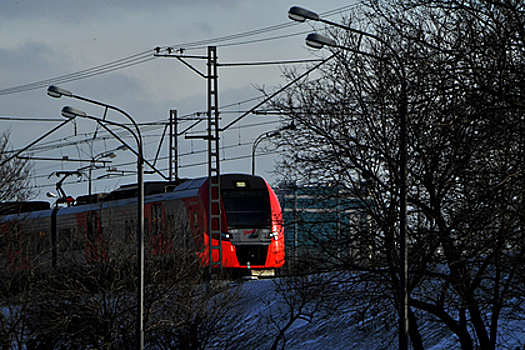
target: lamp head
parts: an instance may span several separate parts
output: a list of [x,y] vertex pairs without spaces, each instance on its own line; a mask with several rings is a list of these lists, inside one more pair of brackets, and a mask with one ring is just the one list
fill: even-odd
[[83,111],[69,106],[64,106],[61,112],[61,115],[66,118],[71,119],[78,117],[86,118],[87,117],[87,113]]
[[289,130],[293,131],[297,128],[293,120],[292,123],[279,129],[280,131]]
[[310,33],[312,34],[308,34],[306,38],[306,45],[315,49],[320,49],[324,46],[336,47],[337,45],[335,41],[335,40],[328,38],[316,33]]
[[298,6],[294,6],[289,9],[288,13],[288,17],[293,20],[296,21],[300,22],[304,22],[308,19],[310,20],[319,21],[319,15],[316,13]]
[[73,93],[71,91],[61,88],[57,86],[52,85],[50,86],[49,86],[47,90],[47,94],[51,97],[55,98],[59,98],[63,96],[70,97],[74,96],[73,95]]
[[275,137],[281,137],[281,132],[278,130],[272,132],[266,133],[266,137],[270,138]]
[[113,151],[112,151],[110,152],[109,152],[103,155],[104,158],[108,158],[113,159],[117,157],[117,153]]

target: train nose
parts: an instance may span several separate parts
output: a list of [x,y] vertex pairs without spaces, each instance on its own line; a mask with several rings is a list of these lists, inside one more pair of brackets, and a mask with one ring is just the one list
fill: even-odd
[[233,244],[237,245],[242,244],[269,244],[272,238],[277,236],[277,233],[275,233],[269,229],[265,228],[261,228],[255,229],[230,229],[230,233],[231,239]]

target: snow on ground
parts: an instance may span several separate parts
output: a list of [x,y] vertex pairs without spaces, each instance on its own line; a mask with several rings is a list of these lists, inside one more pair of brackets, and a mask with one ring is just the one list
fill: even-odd
[[[349,349],[353,350],[370,349],[398,349],[397,324],[389,324],[385,322],[380,328],[373,331],[365,326],[352,313],[331,314],[326,317],[315,317],[309,322],[302,320],[295,321],[286,333],[286,350],[335,349]],[[244,308],[238,313],[242,325],[233,327],[227,340],[214,342],[210,349],[270,349],[276,337],[277,330],[271,322],[271,315],[288,310],[282,300],[275,299],[275,292],[276,285],[274,280],[243,281],[243,296],[241,302]],[[446,331],[441,327],[435,327],[431,324],[425,324],[425,328],[430,329],[434,339],[427,340],[425,345],[427,350],[438,350],[445,349],[450,350],[461,349],[454,335]],[[525,325],[517,325],[517,329],[522,329],[521,334],[504,335],[506,345],[500,349],[518,350],[525,349]],[[375,317],[381,318],[382,314]]]

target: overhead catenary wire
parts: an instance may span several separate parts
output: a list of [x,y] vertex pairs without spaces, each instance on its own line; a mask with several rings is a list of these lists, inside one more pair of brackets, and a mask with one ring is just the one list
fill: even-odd
[[[252,155],[247,153],[246,154],[227,157],[222,161],[237,161],[241,160],[250,159]],[[196,167],[208,165],[206,161],[201,161],[199,162],[194,162],[186,164],[181,164],[179,167],[183,169]],[[117,173],[121,172],[125,172],[129,174],[116,174],[115,176],[121,177],[125,177],[135,175],[135,170],[116,170]],[[258,154],[258,156],[266,156],[278,154],[280,152],[277,150],[272,150],[268,151],[264,151]],[[136,164],[134,161],[124,163],[116,164],[112,167],[118,168],[121,167],[132,166]],[[48,183],[31,186],[33,188],[43,188],[47,187],[54,186],[54,183]],[[35,180],[44,179],[50,178],[48,174],[35,175],[37,176],[31,177]],[[85,179],[81,179],[76,181],[64,182],[65,185],[69,184],[82,183],[89,181]],[[203,149],[190,154],[190,153],[185,155],[192,155],[198,153],[204,153],[208,150]],[[168,157],[160,157],[159,160],[166,160]],[[159,171],[166,171],[168,168],[160,168]],[[251,143],[246,143],[243,145],[251,145]],[[96,181],[101,179],[92,179],[92,181]]]
[[[0,96],[14,94],[44,88],[50,85],[76,81],[112,72],[147,62],[156,58],[153,54],[154,50],[161,47],[155,48],[146,50],[128,56],[89,68],[56,77],[2,89],[0,89]],[[295,36],[304,34],[304,31],[266,38],[232,42],[231,41],[237,40],[281,30],[297,25],[295,22],[287,22],[282,24],[274,25],[254,30],[202,40],[194,41],[172,45],[162,47],[163,50],[178,48],[186,50],[191,49],[195,50],[200,49],[212,44],[218,46],[230,46],[252,44],[263,41],[278,40],[287,37]],[[358,6],[358,4],[346,5],[330,11],[322,13],[323,16],[329,16],[347,11],[354,7]]]
[[[42,80],[5,89],[0,90],[0,95],[7,95],[42,88],[54,84],[79,80],[95,76],[112,72],[155,59],[152,50],[146,50],[137,54],[128,56],[124,58],[83,70],[49,79]],[[190,49],[199,49],[209,44],[216,44],[220,47],[251,44],[263,41],[276,40],[291,36],[305,34],[303,32],[274,36],[267,38],[248,40],[240,40],[251,36],[269,33],[296,25],[293,21],[285,24],[267,27],[257,30],[205,40],[192,42],[173,46]],[[226,67],[230,66],[251,65],[286,64],[293,62],[279,61],[273,61],[270,62],[228,63],[220,64]],[[71,142],[60,146],[50,144],[48,149],[80,145],[80,144],[94,141],[94,139]],[[256,100],[260,101],[265,96],[259,96],[251,99],[219,107],[224,109],[235,106],[237,106],[241,103],[248,103]],[[332,13],[341,12],[356,5],[350,5],[329,12]],[[96,141],[106,141],[112,138],[98,135]],[[148,124],[155,131],[155,126],[166,125],[157,122]],[[313,60],[299,60],[293,63],[306,63]],[[53,121],[49,120],[38,119],[38,121]],[[248,125],[243,125],[243,129],[250,126]],[[246,143],[244,143],[237,146],[246,146]],[[36,118],[26,120],[37,121]],[[1,117],[4,118],[14,118],[12,117]],[[6,120],[16,120],[14,119],[3,119]],[[189,164],[188,166],[198,166]]]
[[[251,153],[247,153],[243,155],[228,156],[224,158],[223,161],[234,161],[251,158]],[[180,168],[189,168],[203,165],[207,165],[205,161],[195,162],[180,165]],[[111,168],[121,168],[129,166],[132,166],[136,164],[133,160],[128,162],[124,162],[112,165]],[[32,176],[32,179],[36,180],[49,178],[49,172],[43,173],[38,175]],[[266,156],[279,153],[279,151],[275,150],[268,151],[264,151],[258,154],[260,156]],[[204,154],[208,151],[204,149],[184,154],[186,156],[197,154]],[[244,143],[243,146],[251,146],[252,143]],[[117,170],[120,171],[132,172],[136,170]],[[168,158],[165,156],[158,159],[161,160],[165,160]],[[165,168],[161,168],[158,170],[163,171],[168,170]],[[43,187],[50,186],[50,184],[40,186]],[[235,148],[234,144],[228,148]],[[45,167],[48,169],[53,169],[55,168],[49,167]],[[97,181],[94,178],[93,181]],[[46,169],[43,168],[39,170]]]
[[[73,135],[52,140],[41,142],[27,150],[35,153],[58,149],[88,143],[93,141],[93,136],[95,132],[89,133],[80,133],[75,136]],[[155,134],[151,135],[146,133],[163,129],[169,121],[158,121],[154,122],[138,123],[142,128],[145,138],[157,138],[161,135]],[[274,120],[266,120],[262,122],[255,122],[243,125],[243,129],[247,129],[261,126],[274,124],[278,122]],[[114,138],[105,132],[98,135],[95,141],[98,142],[105,142],[109,140],[114,140]],[[116,134],[125,139],[129,137],[129,134],[124,131],[115,131]],[[21,121],[26,121],[26,118],[17,118],[8,120]],[[16,150],[6,150],[5,153],[13,153],[19,151],[15,149]],[[200,133],[204,130],[196,130],[190,133]],[[80,140],[71,141],[71,138],[76,138]],[[41,121],[38,117],[33,121]],[[56,119],[55,121],[63,121],[63,119]]]
[[26,121],[39,122],[61,122],[65,119],[53,118],[48,118],[28,117],[7,116],[0,116],[0,120],[13,121],[21,121],[28,122]]
[[[298,23],[288,21],[281,24],[274,25],[240,33],[222,36],[214,38],[182,44],[170,45],[171,48],[194,49],[200,49],[204,48],[208,45],[213,44],[220,47],[235,45],[237,43],[229,44],[220,44],[225,42],[242,39],[246,37],[254,36],[289,28],[298,25]],[[320,14],[323,16],[329,17],[333,15],[344,12],[356,7],[361,6],[360,4],[352,4],[350,5],[346,5]],[[237,42],[238,45],[243,45],[250,42],[243,41],[245,42]],[[256,39],[250,43],[256,43],[260,41]],[[295,35],[300,35],[305,33],[301,32],[299,33],[295,33]],[[280,36],[275,38],[280,39]]]
[[48,87],[49,85],[58,84],[84,79],[126,68],[143,63],[154,59],[149,50],[140,53],[93,67],[72,73],[48,79],[37,81],[32,83],[24,84],[0,90],[0,95],[8,95]]
[[[58,149],[93,142],[92,138],[95,133],[81,133],[76,136],[84,139],[73,141],[68,140],[74,136],[41,142],[35,146],[31,147],[30,151],[35,153]],[[24,122],[28,121],[43,122],[62,122],[63,119],[47,117],[37,117],[1,116],[0,120],[19,121]],[[167,118],[162,120],[151,122],[143,122],[138,124],[145,133],[165,127],[169,122]],[[236,113],[239,111],[233,111],[223,110],[242,104],[246,104],[264,99],[264,96],[255,96],[255,97],[242,100],[234,103],[230,103],[219,107],[225,113]],[[179,117],[179,122],[189,121],[193,122],[198,119],[204,121],[206,112],[193,112]],[[268,124],[268,121],[242,125],[244,129]],[[96,141],[103,142],[114,139],[107,135],[98,135]],[[123,131],[115,131],[121,138],[127,138],[128,134]],[[10,150],[5,152],[10,154],[19,150]]]
[[[39,148],[39,151],[30,153],[33,155],[52,150],[55,151],[58,149],[73,146],[77,146],[84,143],[88,143],[90,141],[88,133],[76,136],[81,138],[81,140],[72,141],[67,138],[58,140],[58,145],[51,142]],[[236,143],[222,146],[224,150],[232,150],[253,145],[251,139],[243,143]],[[204,148],[200,149],[194,150],[179,154],[180,158],[184,158],[206,153],[208,151]],[[277,120],[272,121],[268,121],[257,123],[246,124],[245,128],[254,128],[266,125],[274,125],[281,122]],[[159,135],[155,134],[153,135],[145,135],[145,140],[149,139],[153,141],[144,143],[147,145],[157,142]],[[114,164],[115,167],[130,166],[135,165],[134,161],[129,162]],[[97,142],[112,140],[112,137],[102,137],[97,138]],[[47,177],[47,174],[41,175],[31,176],[35,179]],[[160,160],[164,160],[168,159],[168,156],[162,156],[157,159]],[[35,169],[40,173],[48,167]],[[130,135],[123,135],[124,139]],[[186,165],[191,167],[191,164]]]
[[[89,134],[77,135],[76,138],[81,137],[81,140],[70,140],[69,138],[58,140],[61,142],[66,142],[64,148],[73,145],[77,146],[83,143],[86,143],[90,141]],[[239,148],[250,146],[252,145],[252,140],[246,142],[237,144],[238,143],[223,146],[223,149],[228,150],[233,150]],[[280,123],[279,119],[271,121],[266,121],[258,123],[245,124],[242,128],[259,127],[263,125],[268,125]],[[43,178],[47,178],[49,172],[44,169],[51,169],[51,167],[44,167],[46,168],[33,169],[40,174],[46,172],[46,174],[40,175],[32,175],[31,178],[36,181]],[[198,150],[194,150],[180,154],[178,155],[183,158],[194,156],[200,154],[204,154],[208,151],[204,148]],[[53,141],[49,143],[42,152],[52,150],[56,151],[58,149],[62,148],[60,145],[53,145]],[[128,162],[115,164],[113,167],[119,168],[124,167],[131,166],[135,164],[132,160]],[[198,166],[198,162],[192,161],[181,166],[181,168],[189,168]],[[110,140],[113,138],[100,135],[99,136],[96,141],[105,141]],[[158,139],[158,135],[144,135],[148,138],[156,141]],[[236,157],[228,156],[224,161],[230,161],[240,159]],[[168,159],[168,156],[162,156],[157,160],[164,160]],[[71,136],[71,138],[75,138],[75,136]],[[152,142],[146,143],[149,144],[154,143]],[[123,137],[127,137],[125,134]],[[46,186],[52,186],[50,184]]]

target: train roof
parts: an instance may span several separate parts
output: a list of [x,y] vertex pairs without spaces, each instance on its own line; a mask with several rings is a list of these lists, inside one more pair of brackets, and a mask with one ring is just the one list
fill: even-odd
[[7,215],[16,214],[37,211],[50,209],[50,203],[45,201],[25,201],[21,202],[6,202],[0,203],[0,216]]
[[[118,189],[117,189],[108,193],[97,193],[97,194],[81,196],[77,197],[75,205],[81,205],[97,203],[115,200],[133,198],[137,196],[138,187],[136,183],[121,185]],[[172,182],[166,181],[153,181],[144,183],[144,195],[146,196],[170,192],[180,184],[186,182],[186,178]]]
[[[198,192],[208,179],[208,176],[194,179],[180,179],[172,182],[164,181],[153,181],[144,183],[144,195],[149,196],[157,194],[169,193],[173,193],[177,196],[185,196],[193,192]],[[136,198],[138,187],[136,183],[121,186],[117,189],[111,192],[80,196],[77,198],[74,206],[79,206],[89,204],[100,203],[123,199]],[[263,178],[257,176],[245,174],[225,174],[221,176],[221,189],[237,189],[241,188],[252,189],[266,188],[266,184]],[[50,203],[45,201],[26,201],[22,202],[8,202],[0,203],[0,216],[47,210],[51,209]]]
[[[266,184],[263,178],[255,175],[239,174],[225,174],[221,176],[221,189],[240,189],[238,188],[257,189],[266,188]],[[208,179],[208,177],[203,177],[201,178],[193,179],[181,184],[174,189],[174,191],[179,191],[200,188]]]
[[[193,179],[180,179],[172,182],[164,181],[153,181],[144,183],[144,195],[147,196],[158,194],[173,192],[181,193],[183,191],[188,191],[200,189],[208,179],[208,177],[202,177]],[[104,193],[77,197],[75,205],[83,205],[123,199],[136,198],[138,187],[136,183],[121,185],[119,188],[109,193]],[[248,188],[266,188],[264,180],[258,176],[243,174],[225,174],[221,176],[221,188],[228,189],[239,188],[241,183]]]

